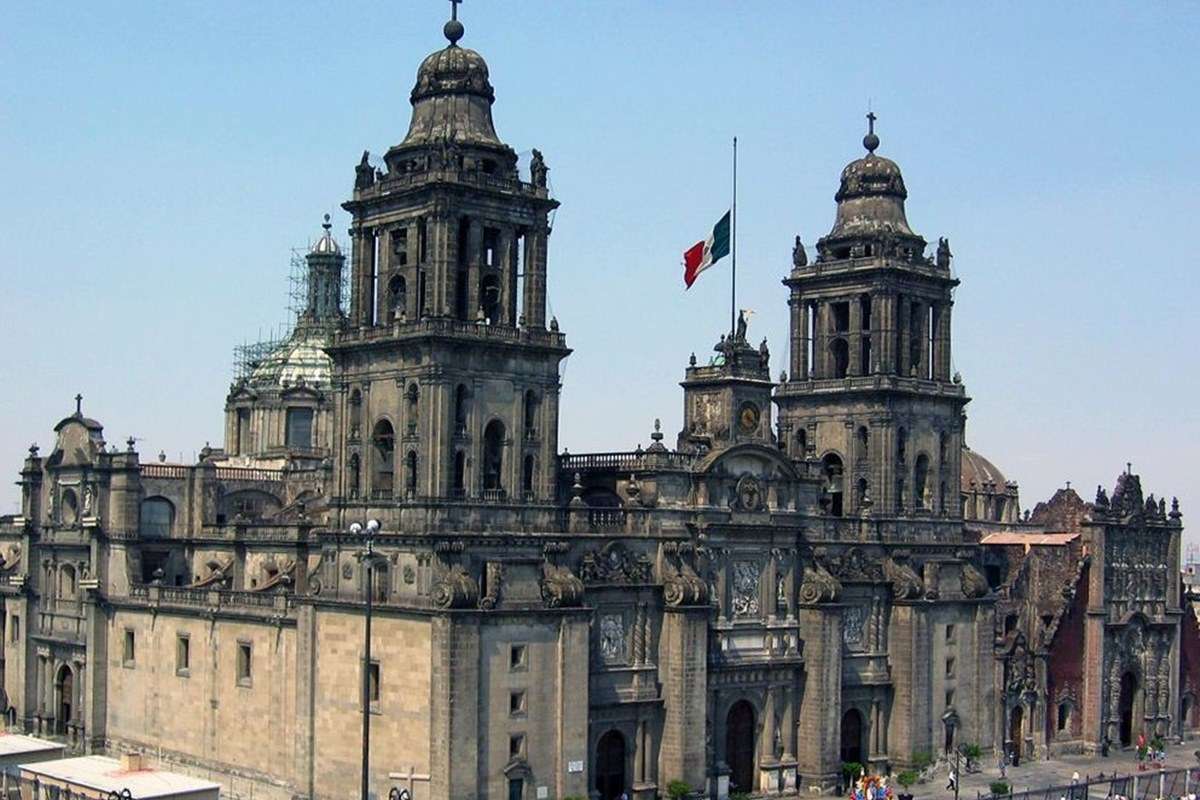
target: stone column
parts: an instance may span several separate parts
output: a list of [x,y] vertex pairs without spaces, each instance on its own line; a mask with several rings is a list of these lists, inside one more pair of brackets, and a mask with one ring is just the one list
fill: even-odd
[[919,315],[919,329],[921,337],[920,346],[920,362],[918,366],[918,377],[926,380],[929,376],[932,355],[930,345],[931,334],[930,305],[922,301],[918,307]]
[[807,376],[807,309],[803,299],[799,294],[793,293],[789,300],[791,336],[791,348],[789,369],[791,380],[804,380]]
[[814,378],[820,379],[830,377],[829,373],[827,353],[828,342],[829,302],[823,299],[817,302],[816,309],[816,323],[814,327],[814,346],[813,351],[814,371]]
[[839,722],[841,687],[841,657],[842,639],[840,610],[836,607],[806,605],[798,609],[799,628],[810,633],[805,642],[805,687],[800,709],[798,729],[798,770],[808,785],[802,789],[826,791],[838,783],[840,771],[840,753]]
[[534,329],[544,329],[546,325],[546,279],[549,227],[544,217],[540,215],[533,227],[526,233],[525,254],[524,310],[527,326]]
[[869,375],[877,372],[883,353],[883,337],[881,333],[882,298],[873,292],[870,296],[870,318],[869,331],[871,347],[870,363],[863,365],[864,373]]
[[896,301],[898,308],[898,312],[896,316],[896,324],[898,333],[897,340],[897,351],[895,361],[897,374],[903,377],[908,377],[911,373],[911,364],[909,360],[910,348],[910,323],[909,318],[911,307],[909,300],[902,296],[897,296]]
[[467,321],[474,321],[478,316],[481,300],[479,293],[480,289],[480,264],[482,256],[482,224],[476,218],[470,218],[468,222],[467,249],[465,260],[467,267]]
[[764,697],[758,764],[760,790],[769,793],[775,793],[779,791],[779,780],[778,762],[775,749],[776,726],[775,722],[776,692],[775,687],[769,687],[765,690]]
[[849,300],[849,335],[848,339],[849,349],[849,365],[848,374],[852,376],[858,376],[863,374],[867,371],[861,360],[862,324],[861,303],[857,297]]
[[683,608],[668,608],[663,617],[663,627],[659,641],[660,675],[664,676],[662,693],[665,704],[662,740],[659,757],[659,783],[663,786],[673,780],[682,780],[693,786],[703,786],[705,778],[705,717],[706,711],[708,606]]
[[516,326],[517,320],[516,275],[517,271],[515,266],[516,250],[515,234],[512,225],[500,226],[497,244],[496,265],[500,278],[500,324]]
[[941,380],[950,380],[952,376],[951,331],[951,315],[952,303],[947,302],[939,305],[938,318],[939,335],[940,344],[939,348],[938,371],[937,377]]

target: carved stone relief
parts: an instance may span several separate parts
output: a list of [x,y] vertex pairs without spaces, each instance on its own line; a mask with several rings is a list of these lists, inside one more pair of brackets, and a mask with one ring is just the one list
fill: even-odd
[[626,636],[624,615],[620,613],[607,613],[600,616],[599,648],[602,659],[608,663],[619,663],[627,660]]
[[747,617],[760,615],[760,599],[759,595],[761,571],[761,567],[758,562],[748,561],[740,561],[733,564],[733,581],[732,604],[734,617]]

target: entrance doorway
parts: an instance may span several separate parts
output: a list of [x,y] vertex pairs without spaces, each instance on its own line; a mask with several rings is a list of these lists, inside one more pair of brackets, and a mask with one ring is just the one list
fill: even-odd
[[57,733],[66,734],[66,727],[72,720],[73,704],[73,675],[69,667],[65,665],[59,671],[56,686],[58,697],[58,714],[56,722]]
[[1125,672],[1121,678],[1120,693],[1118,704],[1119,726],[1119,738],[1122,747],[1128,747],[1132,745],[1134,737],[1134,726],[1136,698],[1138,688],[1136,676],[1131,672]]
[[743,700],[736,703],[728,712],[726,724],[726,758],[730,771],[730,792],[750,793],[754,788],[754,774],[756,765],[755,750],[755,711],[749,702]]
[[625,790],[626,784],[625,776],[626,744],[623,735],[614,729],[601,736],[597,746],[596,769],[596,788],[602,800],[617,800]]
[[1009,734],[1011,759],[1014,766],[1018,765],[1022,754],[1023,732],[1023,706],[1017,704],[1011,711],[1010,717]]
[[841,723],[841,743],[840,748],[841,762],[864,764],[862,741],[863,733],[863,717],[857,709],[850,709],[843,715]]

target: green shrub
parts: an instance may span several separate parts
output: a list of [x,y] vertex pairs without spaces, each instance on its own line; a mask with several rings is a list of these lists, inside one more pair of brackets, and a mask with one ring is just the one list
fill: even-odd
[[692,789],[690,785],[682,780],[673,780],[667,784],[667,794],[670,800],[683,800],[691,793]]
[[896,777],[897,782],[906,789],[917,781],[918,777],[917,773],[912,770],[903,770]]
[[994,781],[989,784],[989,791],[994,795],[1006,795],[1010,793],[1010,787],[1008,783],[1004,781]]
[[982,756],[982,748],[977,744],[971,743],[963,746],[963,756],[971,760],[979,760]]
[[863,766],[858,762],[843,762],[841,766],[841,770],[848,784],[852,783],[857,780],[860,774],[863,770]]
[[927,768],[932,762],[932,755],[927,752],[918,752],[913,754],[912,761],[913,767],[918,771]]

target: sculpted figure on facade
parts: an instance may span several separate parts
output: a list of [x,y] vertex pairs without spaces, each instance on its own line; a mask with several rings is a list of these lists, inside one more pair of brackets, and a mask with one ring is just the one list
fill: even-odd
[[618,541],[612,541],[600,548],[583,555],[580,566],[580,578],[586,583],[647,583],[651,577],[651,562],[644,554],[631,550]]
[[732,605],[734,617],[746,617],[757,616],[760,611],[760,588],[761,566],[757,561],[746,560],[733,562]]

